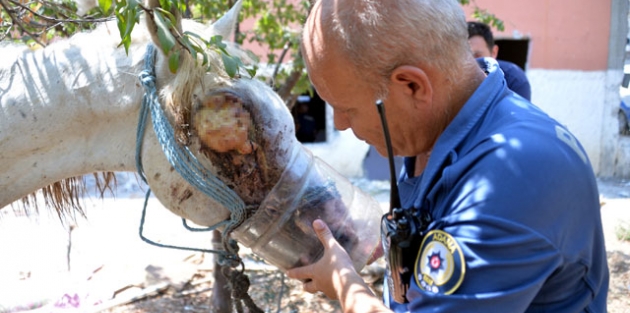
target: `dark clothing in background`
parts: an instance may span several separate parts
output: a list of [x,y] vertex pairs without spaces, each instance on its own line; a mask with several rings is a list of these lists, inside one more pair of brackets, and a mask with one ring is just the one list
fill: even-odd
[[[523,70],[517,65],[511,62],[502,60],[496,60],[498,63],[500,68],[504,74],[505,79],[508,88],[514,92],[527,100],[531,101],[531,88],[528,80]],[[477,58],[477,61],[481,68],[487,73],[487,65],[484,58]]]

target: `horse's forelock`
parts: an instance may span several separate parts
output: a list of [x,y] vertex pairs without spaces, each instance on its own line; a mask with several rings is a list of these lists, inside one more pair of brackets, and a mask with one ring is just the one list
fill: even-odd
[[[221,55],[214,51],[209,50],[207,64],[202,66],[203,57],[199,54],[196,61],[188,52],[182,52],[180,59],[180,64],[176,73],[171,81],[162,86],[160,93],[165,105],[173,115],[177,137],[180,142],[187,145],[190,121],[190,113],[195,100],[195,96],[200,97],[214,89],[230,86],[232,81],[225,70]],[[213,36],[212,28],[192,21],[184,21],[184,29],[201,34],[208,39]],[[244,63],[250,63],[251,61],[246,53],[236,45],[232,43],[228,43],[227,50],[232,56],[236,56],[242,59]],[[167,73],[168,69],[164,68],[158,68],[156,73]],[[167,67],[166,62],[161,62],[161,67]]]

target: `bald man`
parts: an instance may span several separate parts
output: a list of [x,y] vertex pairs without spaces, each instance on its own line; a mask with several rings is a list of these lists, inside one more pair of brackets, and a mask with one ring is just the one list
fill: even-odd
[[[384,156],[388,152],[375,102],[382,100],[390,130],[394,155],[406,157],[399,183],[401,203],[407,224],[393,218],[396,227],[384,229],[383,235],[389,271],[382,301],[375,296],[358,274],[346,252],[337,242],[323,222],[315,221],[313,226],[326,251],[317,263],[287,271],[290,277],[302,280],[306,291],[320,292],[339,301],[344,312],[604,312],[609,281],[596,180],[590,162],[582,146],[568,130],[525,99],[507,89],[503,74],[494,60],[488,58],[487,75],[480,69],[469,47],[465,15],[456,0],[417,0],[395,1],[365,0],[318,0],[314,5],[304,27],[302,51],[310,78],[319,95],[333,107],[335,125],[339,130],[351,129],[358,138],[372,145]],[[409,241],[399,240],[397,228],[414,230]]]

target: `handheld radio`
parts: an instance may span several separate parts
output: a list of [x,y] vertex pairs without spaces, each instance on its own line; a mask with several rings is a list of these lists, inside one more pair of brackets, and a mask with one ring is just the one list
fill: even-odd
[[396,179],[396,172],[393,157],[393,151],[387,123],[385,116],[385,109],[382,101],[377,99],[376,104],[380,117],[385,138],[389,163],[391,187],[390,196],[390,211],[383,216],[381,222],[381,233],[384,252],[388,259],[387,270],[387,284],[394,300],[399,303],[407,303],[406,295],[413,273],[413,266],[418,247],[422,238],[422,234],[428,225],[428,218],[422,216],[420,210],[413,208],[406,209],[402,208]]

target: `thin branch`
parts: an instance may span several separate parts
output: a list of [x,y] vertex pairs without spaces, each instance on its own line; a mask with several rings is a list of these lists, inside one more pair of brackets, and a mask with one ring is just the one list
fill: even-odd
[[84,19],[60,19],[48,16],[42,15],[34,11],[28,7],[14,0],[8,0],[13,4],[20,7],[25,10],[42,19],[48,22],[53,23],[74,23],[78,24],[83,23],[92,23],[105,22],[113,19],[115,17],[109,17],[92,19],[88,20]]
[[0,36],[0,41],[4,40],[9,34],[12,29],[14,25],[13,24],[9,24],[6,31]]
[[[170,33],[172,34],[174,38],[181,47],[185,51],[192,55],[192,52],[188,49],[186,45],[182,40],[182,39],[185,35],[179,32],[175,24],[171,26],[173,27],[169,29]],[[148,15],[151,20],[154,25],[155,23],[154,12],[154,8],[147,8],[141,4],[137,5]]]
[[15,10],[10,9],[8,5],[5,0],[0,0],[0,5],[4,8],[11,19],[12,21],[12,25],[18,24],[17,25],[21,31],[22,31],[28,35],[36,42],[42,46],[45,46],[32,32],[28,30],[21,19],[17,16],[15,16]]
[[275,66],[274,71],[270,79],[269,85],[272,87],[274,86],[279,70],[284,59],[290,47],[290,43],[286,42],[283,48],[283,50],[280,57]]

